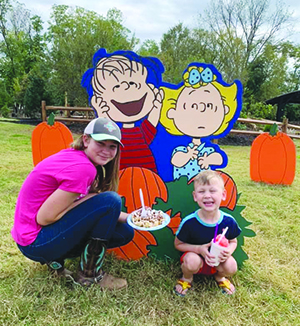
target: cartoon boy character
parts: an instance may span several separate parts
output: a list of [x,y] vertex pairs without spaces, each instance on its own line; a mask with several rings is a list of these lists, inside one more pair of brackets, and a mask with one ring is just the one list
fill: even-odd
[[[121,168],[136,166],[147,168],[157,173],[155,161],[149,146],[153,140],[156,134],[156,127],[158,123],[163,99],[163,91],[158,88],[161,81],[161,75],[164,69],[160,61],[155,58],[143,58],[130,51],[119,51],[109,55],[103,48],[93,56],[99,58],[95,65],[95,68],[87,71],[83,78],[82,85],[86,87],[90,96],[90,103],[97,113],[98,117],[106,117],[116,122],[122,123],[122,142],[124,145],[121,155]],[[135,123],[145,118],[139,126],[135,126]]]
[[[175,135],[186,135],[192,137],[192,142],[185,146],[179,146],[174,149],[172,154],[171,163],[174,167],[173,172],[173,178],[177,179],[183,176],[187,176],[188,180],[203,170],[226,166],[227,162],[227,156],[218,146],[209,142],[209,139],[213,137],[218,138],[225,130],[229,131],[238,116],[238,101],[241,90],[241,84],[237,81],[231,85],[224,85],[217,81],[217,77],[209,67],[205,67],[190,66],[183,75],[184,85],[176,89],[163,87],[165,95],[160,121],[169,133]],[[202,142],[203,137],[207,140]]]

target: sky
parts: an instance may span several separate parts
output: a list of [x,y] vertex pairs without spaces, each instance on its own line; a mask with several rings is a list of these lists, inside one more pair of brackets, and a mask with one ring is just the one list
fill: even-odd
[[[112,0],[91,0],[87,1],[73,0],[19,0],[20,3],[24,3],[26,8],[30,10],[33,15],[39,15],[45,23],[50,19],[51,8],[54,4],[59,5],[77,6],[82,7],[88,10],[94,11],[101,15],[106,16],[108,10],[114,8],[121,10],[124,19],[122,24],[126,27],[142,42],[148,39],[153,39],[158,42],[164,33],[177,24],[182,23],[189,28],[198,27],[199,13],[203,14],[209,4],[210,0]],[[283,0],[289,10],[293,12],[293,19],[298,22],[294,24],[295,34],[289,37],[289,40],[300,44],[300,0]],[[271,0],[271,4],[275,2],[275,0]]]

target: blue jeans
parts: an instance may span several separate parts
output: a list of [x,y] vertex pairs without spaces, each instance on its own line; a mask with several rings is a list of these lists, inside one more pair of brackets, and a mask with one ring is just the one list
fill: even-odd
[[118,222],[121,208],[121,200],[118,194],[111,192],[105,192],[94,196],[67,212],[61,219],[54,223],[43,227],[36,239],[33,243],[27,246],[18,245],[21,252],[28,258],[43,264],[53,261],[63,262],[64,259],[69,258],[78,257],[81,253],[89,240],[93,238],[101,239],[107,243],[108,248],[118,247],[126,244],[132,240],[134,233],[133,229],[127,224]]

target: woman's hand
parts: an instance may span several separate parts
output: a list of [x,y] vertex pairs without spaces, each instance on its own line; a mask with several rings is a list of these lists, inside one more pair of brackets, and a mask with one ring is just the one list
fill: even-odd
[[130,215],[128,213],[122,212],[121,211],[118,221],[122,223],[126,223],[127,221],[127,217]]

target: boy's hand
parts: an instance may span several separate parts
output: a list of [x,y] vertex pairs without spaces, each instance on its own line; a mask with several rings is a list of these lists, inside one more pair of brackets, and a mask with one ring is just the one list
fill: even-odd
[[200,245],[196,246],[198,247],[197,250],[197,254],[199,254],[204,258],[206,258],[207,255],[209,255],[209,251],[210,243],[202,245]]
[[[219,257],[219,262],[222,263],[226,261],[232,254],[232,252],[229,247],[224,247],[224,249],[220,252]],[[205,258],[206,263],[210,266],[213,266],[214,262],[215,264],[215,259],[216,257],[210,254],[210,251]],[[208,244],[211,245],[211,244],[212,243]]]
[[[231,253],[228,249],[229,248],[224,247],[224,250],[221,251],[218,258],[219,258],[219,262],[222,263],[224,262],[230,257]],[[215,261],[216,257],[209,252],[208,253],[205,257],[205,262],[210,266],[214,266]],[[213,239],[212,240],[209,244],[209,248],[212,245]]]
[[219,258],[220,263],[222,263],[226,261],[231,255],[231,252],[227,249],[229,248],[224,248],[224,250],[220,253]]
[[214,265],[215,261],[215,256],[211,255],[209,251],[208,251],[207,255],[205,257],[205,261],[207,265],[212,266]]

